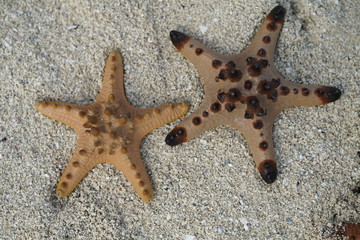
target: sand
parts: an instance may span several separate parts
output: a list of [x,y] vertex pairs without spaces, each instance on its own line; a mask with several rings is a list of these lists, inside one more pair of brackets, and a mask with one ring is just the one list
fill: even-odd
[[[359,1],[331,0],[267,1],[263,0],[193,1],[95,1],[5,1],[0,3],[0,239],[186,239],[323,239],[322,229],[329,224],[343,222],[360,222],[360,156],[359,125],[360,87],[359,72],[360,68]],[[125,86],[128,99],[135,106],[147,108],[163,104],[185,101],[191,105],[190,113],[201,103],[204,92],[203,83],[196,70],[174,47],[169,38],[170,30],[184,31],[222,54],[236,54],[247,45],[267,13],[280,2],[288,11],[276,54],[276,65],[285,78],[295,82],[336,86],[344,92],[340,100],[325,106],[289,109],[280,114],[274,125],[274,136],[279,172],[277,181],[270,185],[263,182],[256,169],[248,146],[240,133],[227,126],[220,126],[191,141],[171,148],[164,141],[165,136],[180,120],[167,124],[150,133],[142,142],[141,153],[155,188],[155,200],[150,203],[143,203],[120,171],[109,165],[101,165],[92,170],[69,197],[60,200],[55,194],[55,186],[72,153],[76,143],[76,134],[70,127],[40,115],[35,109],[36,100],[56,100],[82,104],[91,104],[100,88],[104,65],[108,53],[113,50],[122,51],[125,67]]]

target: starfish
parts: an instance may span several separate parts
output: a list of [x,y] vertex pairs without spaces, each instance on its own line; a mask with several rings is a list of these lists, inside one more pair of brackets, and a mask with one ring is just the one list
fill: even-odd
[[56,189],[56,194],[60,197],[65,197],[69,195],[89,171],[97,165],[103,163],[108,163],[113,165],[121,171],[130,182],[143,201],[149,201],[153,199],[153,190],[151,182],[141,159],[140,152],[140,145],[142,138],[154,129],[162,125],[180,117],[188,111],[188,107],[186,103],[173,104],[165,105],[148,109],[141,109],[130,105],[126,98],[124,87],[122,58],[119,52],[111,52],[107,61],[104,74],[101,91],[97,97],[95,102],[86,106],[60,102],[41,101],[36,103],[36,107],[38,111],[47,116],[66,124],[74,129],[78,136],[77,145],[70,161],[64,171],[60,179]]
[[220,125],[228,125],[240,131],[247,141],[252,153],[256,165],[264,182],[273,183],[277,178],[277,169],[272,138],[272,129],[275,118],[284,109],[297,106],[312,106],[325,104],[335,101],[340,98],[341,92],[338,88],[316,85],[304,85],[285,80],[275,67],[274,62],[274,54],[276,45],[284,20],[286,10],[281,6],[277,6],[269,13],[254,37],[251,44],[247,48],[237,55],[222,55],[215,52],[201,43],[178,31],[170,31],[170,39],[175,46],[189,61],[193,63],[205,82],[205,96],[199,108],[185,119],[168,134],[165,140],[168,145],[173,146],[190,140],[210,129]]

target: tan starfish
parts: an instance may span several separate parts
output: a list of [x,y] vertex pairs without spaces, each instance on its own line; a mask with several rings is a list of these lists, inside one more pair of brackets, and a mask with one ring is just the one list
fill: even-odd
[[109,56],[105,69],[104,78],[102,84],[102,88],[94,103],[86,106],[72,104],[61,102],[53,102],[43,101],[36,104],[37,110],[47,116],[66,124],[74,129],[78,136],[77,146],[69,163],[63,173],[57,186],[56,192],[58,196],[63,197],[68,196],[88,172],[97,165],[103,163],[110,163],[120,170],[130,182],[143,201],[149,201],[153,199],[153,190],[152,185],[141,159],[140,152],[140,145],[142,138],[154,129],[162,125],[180,117],[188,111],[188,107],[186,103],[174,104],[166,105],[149,109],[141,109],[130,105],[127,100],[124,89],[122,56],[117,52],[112,52]]
[[278,5],[268,15],[248,47],[239,54],[230,56],[218,54],[201,43],[180,32],[171,31],[170,36],[174,45],[187,59],[193,63],[205,82],[205,97],[199,108],[172,130],[166,138],[166,143],[172,146],[182,143],[196,137],[206,131],[219,125],[229,125],[242,132],[250,147],[257,167],[263,179],[268,183],[274,182],[277,176],[277,168],[275,160],[272,137],[272,129],[275,117],[283,110],[289,107],[322,105],[337,100],[341,94],[338,88],[315,85],[303,85],[285,80],[274,66],[274,52],[280,31],[284,23],[285,9]]

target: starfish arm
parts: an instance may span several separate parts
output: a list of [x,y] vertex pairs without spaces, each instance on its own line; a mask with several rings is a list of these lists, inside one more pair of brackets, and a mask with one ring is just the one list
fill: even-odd
[[80,133],[84,123],[86,122],[86,114],[88,107],[79,105],[72,104],[61,102],[55,102],[41,101],[36,103],[36,108],[39,112],[48,117],[54,119],[63,123],[73,128],[78,134]]
[[312,106],[323,105],[328,103],[333,102],[339,99],[341,95],[341,91],[337,88],[333,87],[318,85],[310,85],[298,84],[293,82],[285,81],[285,83],[280,85],[278,88],[279,93],[278,94],[279,100],[276,107],[281,110],[291,107],[304,106]]
[[174,104],[164,105],[159,107],[155,107],[150,109],[140,109],[140,114],[135,117],[135,128],[137,132],[142,137],[143,137],[153,130],[163,125],[179,118],[188,112],[188,105],[185,103]]
[[215,52],[198,41],[192,38],[187,35],[177,31],[170,31],[170,38],[175,47],[183,54],[185,58],[189,60],[195,66],[199,73],[203,78],[205,82],[213,80],[217,77],[219,71],[217,69],[224,64],[223,56]]
[[75,188],[79,183],[87,174],[91,169],[95,167],[95,166],[104,162],[99,156],[95,157],[94,148],[90,143],[85,135],[85,134],[79,136],[78,140],[77,145],[71,158],[67,166],[63,172],[57,185],[56,194],[60,197],[65,197],[69,195]]
[[272,183],[276,180],[277,174],[277,167],[273,142],[272,136],[273,118],[272,116],[267,116],[263,118],[259,117],[256,119],[248,120],[245,123],[241,122],[228,122],[228,124],[241,132],[244,136],[252,153],[254,161],[259,172],[261,176],[266,183]]
[[96,102],[109,102],[111,103],[116,102],[126,106],[129,108],[133,107],[127,101],[125,92],[124,87],[124,71],[123,66],[122,57],[120,53],[115,51],[110,53],[105,67],[104,75],[101,90],[96,99]]
[[110,158],[107,162],[113,165],[121,171],[131,184],[142,200],[146,202],[152,201],[154,197],[154,193],[153,189],[152,184],[146,170],[141,158],[140,153],[140,147],[141,139],[134,139],[124,147],[120,149],[121,154],[119,159],[118,155],[112,155],[115,156]]
[[270,61],[273,61],[273,57],[275,50],[277,41],[282,28],[284,23],[284,19],[286,11],[286,9],[281,6],[277,6],[269,13],[262,24],[259,29],[256,33],[251,43],[244,52],[247,51],[246,55],[253,56],[265,57],[267,56]]
[[[177,145],[190,140],[215,127],[219,125],[222,125],[225,119],[221,114],[217,114],[220,110],[218,109],[214,112],[212,112],[211,107],[208,107],[208,104],[205,103],[209,101],[204,100],[202,105],[198,109],[185,119],[170,132],[167,136],[165,140],[166,144],[173,146]],[[220,104],[216,104],[216,106],[221,106]]]

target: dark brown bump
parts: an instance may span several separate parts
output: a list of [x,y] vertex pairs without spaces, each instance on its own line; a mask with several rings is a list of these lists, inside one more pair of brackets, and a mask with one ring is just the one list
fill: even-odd
[[259,76],[261,73],[261,69],[260,65],[256,64],[253,65],[248,68],[248,72],[250,76],[255,77]]
[[190,44],[189,47],[192,48],[193,48],[193,44]]
[[328,102],[333,102],[339,99],[341,95],[341,91],[337,88],[333,87],[327,87],[323,86],[325,87],[320,87],[315,90],[315,95],[320,98],[323,104],[330,103]]
[[78,161],[76,161],[72,163],[73,167],[77,168],[78,166],[79,168],[80,164]]
[[275,161],[273,160],[269,160],[269,159],[261,162],[258,167],[258,170],[261,176],[266,183],[272,183],[276,180],[277,176],[277,166]]
[[177,31],[171,31],[170,34],[170,38],[175,47],[180,51],[188,41],[189,41],[190,37],[184,34]]
[[93,125],[89,122],[87,122],[83,124],[83,127],[85,128],[89,128]]
[[111,68],[112,71],[116,71],[116,66],[114,64]]
[[62,182],[61,187],[63,188],[67,188],[68,185],[67,182]]
[[271,40],[270,36],[264,36],[263,38],[263,42],[266,44],[270,43],[271,41]]
[[228,112],[232,112],[235,108],[235,104],[231,103],[227,103],[225,106],[225,108]]
[[262,73],[262,69],[267,67],[268,65],[268,60],[264,59],[259,59],[261,60],[257,60],[247,65],[250,65],[247,70],[248,70],[249,75],[253,77],[257,77],[258,76]]
[[261,129],[263,126],[263,122],[260,120],[255,120],[257,121],[253,122],[253,127],[256,129]]
[[91,133],[93,136],[97,136],[100,135],[100,129],[96,127],[91,127]]
[[135,176],[135,178],[140,179],[141,177],[140,173],[136,173]]
[[310,94],[310,90],[307,88],[302,88],[301,91],[302,91],[302,95],[304,96],[308,96]]
[[265,57],[266,56],[266,52],[265,49],[261,48],[258,50],[258,51],[257,55],[261,57]]
[[135,170],[136,169],[136,165],[135,164],[131,164],[130,167],[130,169]]
[[268,146],[268,145],[267,141],[262,141],[261,143],[260,141],[259,148],[264,151],[267,150]]
[[88,116],[88,122],[90,122],[92,124],[96,124],[98,120],[99,119],[95,116]]
[[290,93],[290,89],[286,86],[281,86],[280,89],[281,95],[285,96],[289,94]]
[[270,31],[276,31],[277,27],[275,23],[271,22],[272,23],[268,23],[266,26],[267,30]]
[[262,108],[259,108],[258,113],[257,111],[256,115],[261,117],[262,116],[266,115],[266,111]]
[[262,68],[266,68],[269,64],[268,65],[268,60],[266,59],[262,59],[258,61],[260,65]]
[[280,79],[278,78],[276,79],[272,79],[272,83],[274,88],[277,88],[281,83]]
[[143,192],[144,197],[145,196],[149,195],[149,191],[145,189]]
[[104,152],[104,149],[103,148],[99,148],[98,150],[97,148],[97,153],[100,154]]
[[270,98],[268,97],[270,99],[274,102],[278,99],[277,98],[278,94],[276,90],[273,90],[270,94]]
[[239,89],[235,88],[231,88],[233,89],[229,89],[228,93],[226,95],[226,100],[229,102],[234,102],[239,101],[241,97],[241,93]]
[[227,63],[226,64],[227,67],[232,69],[236,67],[235,63],[232,61],[230,61]]
[[221,69],[219,74],[218,77],[219,79],[224,80],[226,79],[226,70],[225,69]]
[[271,99],[274,103],[277,99],[277,96],[278,94],[276,89],[279,85],[280,84],[280,80],[278,79],[273,79],[270,81],[264,80],[260,81],[257,88],[260,94],[263,94],[267,96],[267,99]]
[[94,146],[97,147],[101,145],[101,141],[99,140],[95,140],[94,142]]
[[209,113],[206,111],[205,110],[202,114],[203,117],[206,118],[209,116]]
[[226,93],[221,91],[221,92],[218,93],[217,98],[220,102],[224,102],[226,95]]
[[246,111],[244,115],[244,118],[247,119],[252,119],[254,116],[254,114],[248,111]]
[[241,80],[242,76],[242,75],[241,71],[236,69],[233,69],[228,71],[229,78],[231,82],[237,82]]
[[73,108],[71,106],[67,105],[66,104],[65,108],[68,112],[69,111]]
[[175,127],[167,136],[165,140],[166,144],[171,145],[169,146],[174,146],[182,143],[186,141],[187,141],[187,132],[185,128],[181,127]]
[[196,48],[195,52],[197,56],[199,56],[204,52],[202,48]]
[[213,60],[212,63],[213,68],[218,69],[222,64],[223,63],[219,60]]
[[247,65],[253,64],[256,60],[254,57],[250,57],[246,58]]
[[200,125],[201,123],[201,118],[199,117],[195,117],[192,119],[192,123],[196,126]]
[[73,174],[70,173],[66,174],[66,179],[72,179],[72,175]]
[[215,113],[219,112],[221,109],[221,104],[217,102],[216,102],[212,104],[210,108],[211,111]]
[[[139,181],[139,186],[142,187],[145,185],[143,181]],[[144,193],[144,195],[145,195],[145,194]]]
[[115,62],[116,61],[116,57],[114,56],[112,56],[111,59],[111,61]]
[[251,96],[247,98],[247,101],[248,105],[249,105],[253,108],[257,108],[259,104],[259,99],[258,101],[257,97],[253,96]]
[[267,91],[271,89],[271,86],[269,82],[265,80],[264,80],[259,83],[259,87],[261,90],[262,91]]
[[299,89],[295,88],[294,87],[293,92],[295,95],[298,94],[298,90]]
[[86,155],[87,151],[84,149],[83,149],[79,151],[79,154],[82,156]]
[[250,80],[246,80],[244,84],[244,88],[247,90],[251,90],[253,84],[252,83]]

